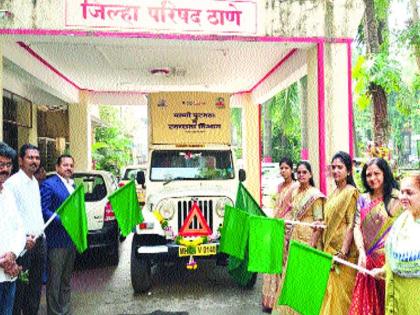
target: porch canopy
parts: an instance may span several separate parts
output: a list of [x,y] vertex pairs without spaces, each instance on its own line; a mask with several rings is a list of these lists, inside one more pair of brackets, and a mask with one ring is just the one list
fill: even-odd
[[[326,193],[326,161],[338,148],[352,153],[351,80],[351,36],[355,31],[363,10],[362,1],[353,1],[351,6],[344,1],[336,1],[329,6],[320,1],[310,7],[306,2],[286,1],[228,1],[206,0],[196,2],[181,0],[164,1],[148,0],[103,1],[68,0],[64,1],[39,1],[35,4],[6,1],[0,17],[1,54],[3,58],[1,76],[3,88],[22,96],[38,104],[69,104],[70,126],[70,150],[75,155],[78,168],[90,168],[90,125],[87,107],[91,104],[122,105],[147,105],[146,96],[151,93],[169,91],[225,92],[231,94],[231,105],[243,107],[244,141],[244,160],[249,179],[247,185],[255,196],[259,196],[260,184],[260,105],[304,76],[308,76],[306,121],[308,129],[308,158],[313,165],[319,187]],[[336,17],[341,17],[340,23],[335,23]]]

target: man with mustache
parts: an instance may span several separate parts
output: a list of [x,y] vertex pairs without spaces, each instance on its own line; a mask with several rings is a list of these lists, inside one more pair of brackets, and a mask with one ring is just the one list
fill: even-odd
[[[64,314],[71,314],[70,306],[71,290],[71,284],[70,282],[76,254],[75,248],[70,237],[62,225],[59,214],[57,215],[45,231],[47,237],[48,255],[48,277],[46,294],[47,302],[47,315]],[[71,155],[61,155],[58,159],[56,165],[56,170],[57,174],[46,179],[41,185],[41,200],[44,219],[46,221],[52,217],[55,212],[74,190],[74,183],[72,179],[74,168],[74,161]]]
[[13,195],[4,185],[5,181],[9,178],[13,164],[12,161],[16,155],[15,151],[6,144],[0,141],[0,314],[5,315],[11,315],[13,311],[13,306],[16,287],[16,278],[21,270],[16,262],[16,258],[25,247],[25,234],[23,224],[20,216],[18,212],[15,199]]
[[20,168],[18,172],[10,177],[6,183],[6,187],[13,193],[17,204],[17,208],[23,221],[26,235],[27,236],[26,245],[27,252],[24,256],[18,259],[24,270],[29,272],[29,283],[24,283],[18,279],[17,283],[15,301],[13,315],[36,315],[38,312],[40,301],[42,285],[42,277],[46,255],[46,250],[45,239],[43,229],[44,223],[41,206],[40,192],[38,182],[34,175],[40,166],[40,158],[39,149],[35,146],[31,144],[25,144],[20,147],[18,160]]

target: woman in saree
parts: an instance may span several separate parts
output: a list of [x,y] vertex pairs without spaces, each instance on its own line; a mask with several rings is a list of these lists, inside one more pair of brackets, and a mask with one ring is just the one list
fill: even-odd
[[[367,269],[382,268],[385,262],[384,244],[393,223],[400,213],[402,209],[398,199],[397,184],[394,179],[388,163],[383,158],[374,158],[364,165],[362,172],[362,179],[366,192],[360,196],[357,202],[357,208],[355,218],[354,238],[359,254],[358,265]],[[357,275],[349,314],[354,315],[362,314],[379,315],[384,314],[384,304],[385,284],[383,280],[379,280],[360,272]]]
[[[283,183],[279,185],[278,192],[276,198],[276,206],[274,210],[274,218],[283,218],[285,214],[289,211],[290,203],[291,191],[293,188],[295,183],[295,179],[293,171],[293,162],[288,158],[286,157],[281,159],[279,163],[280,171],[280,175],[283,177],[284,181]],[[262,308],[264,312],[271,312],[273,307],[280,278],[280,275],[263,274],[263,278],[262,299]]]
[[[352,172],[352,160],[349,154],[340,151],[333,156],[331,163],[331,170],[336,186],[334,190],[328,197],[324,207],[324,223],[326,227],[323,232],[322,237],[322,249],[326,252],[353,263],[357,263],[357,253],[355,245],[353,241],[354,217],[358,195],[358,191],[354,182]],[[321,314],[341,315],[347,315],[350,306],[355,277],[357,272],[352,268],[342,265],[333,265],[329,278],[327,287],[321,311]]]
[[394,223],[387,239],[385,246],[386,263],[384,267],[372,271],[379,278],[385,277],[386,281],[385,314],[418,314],[420,310],[420,300],[419,296],[420,284],[420,181],[420,173],[409,177],[404,179],[401,184],[400,201],[405,211]]
[[[284,214],[284,219],[309,223],[323,220],[323,205],[325,197],[315,186],[311,166],[307,161],[300,161],[297,166],[297,175],[299,186],[291,191],[291,201]],[[317,247],[322,232],[318,229],[314,229],[310,227],[301,225],[292,225],[286,224],[284,257],[287,257],[288,245],[291,239],[306,243],[313,247]],[[282,282],[285,277],[283,272],[278,288],[272,314],[297,314],[292,309],[286,306],[279,306],[277,303],[282,287]]]

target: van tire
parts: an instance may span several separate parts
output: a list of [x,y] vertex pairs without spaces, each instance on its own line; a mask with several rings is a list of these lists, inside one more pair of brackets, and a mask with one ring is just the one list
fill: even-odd
[[117,266],[119,262],[119,248],[118,244],[116,245],[115,245],[111,252],[109,256],[109,262],[111,266]]
[[133,289],[135,293],[142,293],[147,291],[151,286],[151,264],[150,260],[144,257],[139,258],[136,254],[136,248],[137,250],[134,240],[132,245],[131,260],[131,267],[130,265],[131,273],[131,281]]

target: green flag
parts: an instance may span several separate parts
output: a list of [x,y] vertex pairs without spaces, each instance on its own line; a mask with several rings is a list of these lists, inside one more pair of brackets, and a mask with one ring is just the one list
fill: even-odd
[[56,212],[59,216],[62,224],[72,240],[78,252],[81,253],[85,251],[88,247],[87,236],[88,232],[87,223],[86,211],[85,206],[85,196],[84,192],[83,185],[79,185],[75,190],[62,204],[57,210]]
[[266,216],[264,212],[262,210],[259,205],[245,187],[242,183],[239,183],[236,200],[235,205],[235,207],[244,210],[253,215],[255,215]]
[[128,183],[116,191],[110,196],[108,198],[111,204],[112,208],[114,212],[122,235],[126,236],[131,233],[134,227],[142,222],[143,222],[143,217],[139,206],[137,197],[135,184],[133,180]]
[[219,250],[225,253],[240,259],[244,259],[244,255],[247,243],[248,237],[248,226],[249,214],[242,210],[227,205],[226,204],[222,231]]
[[[248,271],[248,261],[249,257],[248,252],[248,246],[246,246],[243,260],[233,257],[234,256],[229,257],[228,266],[228,271],[231,276],[236,283],[242,286],[247,286],[253,277],[254,273]],[[245,211],[253,215],[265,216],[264,212],[261,209],[258,204],[247,190],[242,183],[239,183],[235,205],[235,207]]]
[[298,242],[292,240],[290,247],[287,265],[285,278],[281,294],[278,303],[280,305],[288,305],[298,312],[304,315],[318,315],[322,305],[333,259],[331,255],[317,250],[305,244]]
[[248,271],[271,274],[278,274],[282,272],[283,249],[285,225],[283,220],[276,219],[259,216],[251,216],[249,220],[249,258]]

